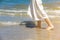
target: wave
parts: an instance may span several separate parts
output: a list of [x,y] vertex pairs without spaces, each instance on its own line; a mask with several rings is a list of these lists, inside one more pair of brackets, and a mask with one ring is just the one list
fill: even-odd
[[6,12],[28,12],[25,10],[12,10],[0,9],[0,13],[1,11]]
[[9,22],[0,22],[0,24],[5,25],[19,25],[21,23],[19,22],[13,22],[7,21]]
[[[18,12],[16,13],[21,12],[28,12],[28,10],[10,10],[0,9],[0,12],[4,12],[9,13],[7,12],[11,13],[9,12],[13,13]],[[48,11],[46,8],[46,12],[53,12],[60,13],[60,10],[52,10],[48,9]]]
[[60,18],[60,16],[52,15],[47,16],[51,18],[56,18],[56,17]]
[[60,13],[60,10],[46,10],[46,12],[51,12]]

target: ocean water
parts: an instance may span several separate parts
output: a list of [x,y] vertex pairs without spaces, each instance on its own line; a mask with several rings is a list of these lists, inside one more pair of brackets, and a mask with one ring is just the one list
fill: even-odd
[[[0,0],[0,9],[20,9],[25,7],[30,4],[30,1],[32,0]],[[43,4],[47,4],[50,5],[48,4],[59,5],[55,3],[59,3],[60,1],[60,0],[42,0]]]
[[[16,5],[24,4],[25,5],[29,5],[29,4],[31,0],[0,0],[0,8],[7,7],[12,7]],[[48,4],[51,3],[60,2],[60,0],[42,0],[42,2],[47,4],[48,2]]]
[[[2,23],[2,24],[19,24],[20,22],[23,22],[23,21],[31,21],[33,19],[29,17],[29,15],[27,13],[28,6],[30,2],[30,0],[0,0],[0,23]],[[49,16],[50,18],[54,18],[54,17],[60,17],[60,10],[57,10],[57,9],[60,9],[60,5],[58,3],[60,2],[60,0],[42,0],[43,4],[46,4],[44,7],[48,15],[51,15]],[[13,12],[12,10],[14,10]],[[48,5],[50,5],[48,6]],[[56,5],[55,4],[56,4]],[[58,4],[58,5],[57,5]],[[47,10],[48,9],[48,10]],[[7,10],[7,11],[6,10]],[[9,11],[10,10],[10,11]],[[57,14],[58,13],[58,14]],[[22,15],[23,15],[23,16]],[[25,15],[25,16],[24,16]],[[27,17],[28,16],[28,17]]]

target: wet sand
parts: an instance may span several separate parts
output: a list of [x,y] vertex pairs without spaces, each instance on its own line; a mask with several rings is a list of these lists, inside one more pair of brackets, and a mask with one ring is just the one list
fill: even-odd
[[[58,18],[51,19],[52,22],[55,27],[53,30],[49,30],[49,31],[45,29],[40,29],[32,28],[28,28],[24,25],[18,25],[6,26],[8,25],[2,26],[1,24],[0,29],[0,40],[60,40],[60,22],[59,18]],[[42,26],[47,26],[45,24]]]

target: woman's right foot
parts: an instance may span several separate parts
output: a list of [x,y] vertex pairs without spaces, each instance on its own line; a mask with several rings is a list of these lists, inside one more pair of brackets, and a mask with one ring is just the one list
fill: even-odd
[[54,29],[54,26],[50,27],[49,25],[46,29],[46,30],[50,30]]

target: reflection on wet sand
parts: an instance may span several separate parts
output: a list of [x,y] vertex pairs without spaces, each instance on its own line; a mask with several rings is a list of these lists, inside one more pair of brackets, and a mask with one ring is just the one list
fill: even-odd
[[[13,25],[9,26],[11,25],[7,26],[8,25],[2,26],[1,24],[0,29],[0,34],[2,39],[0,40],[60,40],[60,24],[60,20],[58,20],[59,22],[56,23],[55,20],[52,20],[53,25],[54,23],[55,28],[53,30],[49,30],[49,31],[45,29],[40,29],[32,27],[34,28],[31,28],[27,27],[24,25],[15,25],[11,26]],[[45,24],[44,25],[45,27]]]
[[60,30],[60,21],[58,19],[59,22],[58,22],[55,20],[53,21],[52,22],[55,28],[53,30],[49,30],[49,31],[45,29],[37,29],[36,27],[35,32],[35,36],[36,40],[60,40],[60,34],[59,36],[60,32],[59,30]]
[[50,40],[51,36],[50,38],[51,34],[51,31],[48,31],[44,29],[37,29],[35,30],[36,32],[35,40]]

